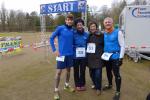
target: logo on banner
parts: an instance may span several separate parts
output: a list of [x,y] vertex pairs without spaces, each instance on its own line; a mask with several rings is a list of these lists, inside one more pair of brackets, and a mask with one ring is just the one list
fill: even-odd
[[149,10],[146,8],[134,8],[132,11],[132,15],[137,18],[142,18],[142,17],[146,18],[150,18],[150,10]]
[[78,1],[78,11],[84,11],[86,8],[86,1]]

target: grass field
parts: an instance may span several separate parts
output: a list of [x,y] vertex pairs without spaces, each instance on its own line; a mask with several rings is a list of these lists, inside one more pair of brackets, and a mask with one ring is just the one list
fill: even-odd
[[[45,58],[45,52],[44,48],[42,48],[35,50],[33,48],[29,47],[30,48],[24,48],[22,53],[18,55],[7,57],[2,58],[0,61],[0,100],[53,100],[54,79],[55,73],[55,58],[49,50],[50,54],[48,58],[48,62]],[[144,60],[143,60],[139,63],[133,63],[135,62],[129,60],[125,57],[123,66],[121,68],[122,82],[121,95],[121,99],[119,100],[145,100],[146,96],[150,91],[150,61]],[[115,89],[115,85],[114,83],[113,89],[108,91],[104,91],[101,96],[96,96],[95,92],[91,88],[90,90],[91,81],[89,77],[88,69],[87,67],[86,79],[86,83],[87,91],[82,92],[68,93],[62,89],[64,84],[64,72],[61,78],[60,88],[61,90],[61,100],[112,100],[112,98],[114,94]],[[21,35],[23,39],[23,43],[27,44],[30,43],[40,42],[40,37],[39,33],[27,33],[22,34],[24,33],[18,35]],[[103,85],[107,82],[105,70],[105,67],[103,70]],[[74,83],[73,78],[73,73],[71,73],[71,84],[73,87]]]

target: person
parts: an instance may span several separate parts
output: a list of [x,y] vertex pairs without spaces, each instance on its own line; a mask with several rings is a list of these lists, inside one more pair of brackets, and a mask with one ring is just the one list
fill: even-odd
[[84,26],[84,22],[81,18],[77,18],[79,19],[76,19],[74,23],[76,28],[76,30],[74,32],[74,57],[73,63],[74,69],[74,78],[75,86],[77,91],[82,91],[86,90],[85,85],[85,73],[87,60],[86,57],[86,47],[88,35],[86,31],[85,33],[83,26]]
[[146,100],[150,100],[150,93],[149,93],[146,98]]
[[88,27],[89,31],[89,35],[87,43],[87,55],[88,65],[90,76],[92,80],[93,84],[95,87],[94,89],[96,90],[96,94],[99,95],[101,94],[102,80],[102,70],[103,62],[101,58],[102,53],[103,54],[104,38],[103,34],[99,31],[97,23],[95,21],[91,21],[90,23],[89,21],[89,25]]
[[121,81],[120,70],[120,66],[122,65],[122,61],[124,56],[125,46],[123,33],[117,29],[116,30],[113,26],[113,19],[109,17],[108,17],[106,18],[105,18],[103,23],[105,28],[104,37],[104,52],[102,56],[102,60],[103,58],[106,62],[105,61],[107,75],[108,81],[108,85],[104,85],[106,86],[102,89],[104,90],[111,89],[112,87],[112,80],[113,76],[112,71],[113,71],[115,78],[116,87],[116,91],[114,96],[113,99],[115,100],[119,100],[120,96]]
[[[54,98],[55,99],[57,100],[60,99],[59,90],[58,88],[60,81],[61,74],[63,69],[67,70],[66,71],[66,78],[65,82],[64,89],[65,90],[72,92],[74,92],[74,90],[69,84],[70,74],[71,68],[73,65],[73,27],[72,29],[74,17],[72,14],[68,14],[66,18],[65,19],[65,25],[58,26],[54,32],[52,34],[50,38],[50,43],[52,50],[56,57],[57,63],[56,73],[55,80]],[[58,50],[56,49],[54,44],[54,40],[57,36],[58,40]]]

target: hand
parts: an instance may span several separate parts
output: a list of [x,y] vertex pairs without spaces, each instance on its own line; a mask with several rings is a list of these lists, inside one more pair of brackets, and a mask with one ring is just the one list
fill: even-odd
[[54,54],[57,58],[59,55],[60,55],[58,51],[55,51]]
[[119,65],[120,67],[123,63],[123,58],[120,58],[119,61]]

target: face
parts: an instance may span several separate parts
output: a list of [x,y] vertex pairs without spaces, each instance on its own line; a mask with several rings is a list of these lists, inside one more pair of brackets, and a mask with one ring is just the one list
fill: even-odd
[[113,20],[110,18],[108,18],[104,20],[104,25],[105,29],[111,29],[113,26]]
[[78,25],[76,26],[77,30],[82,31],[83,27],[83,24],[80,22],[76,24]]
[[73,24],[73,20],[69,18],[66,18],[65,22],[68,26],[72,26]]
[[91,24],[90,27],[90,31],[91,33],[95,33],[97,30],[97,29],[95,24]]

